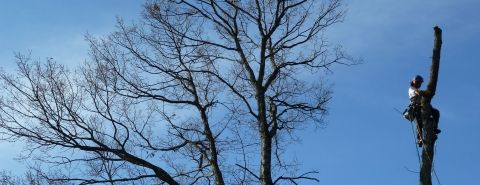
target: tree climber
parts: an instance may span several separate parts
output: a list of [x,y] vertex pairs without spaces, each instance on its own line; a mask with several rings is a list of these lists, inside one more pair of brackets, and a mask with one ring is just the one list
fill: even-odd
[[[417,127],[417,143],[421,148],[423,144],[423,129],[422,110],[422,106],[421,101],[422,97],[429,96],[432,94],[428,91],[419,90],[423,82],[423,78],[419,75],[416,75],[412,81],[411,80],[410,85],[408,93],[410,100],[410,104],[408,108],[404,113],[405,118],[411,121],[415,120]],[[432,107],[432,113],[429,117],[433,119],[435,123],[438,123],[439,118],[440,114],[438,110]],[[438,129],[436,129],[436,134],[442,132]]]

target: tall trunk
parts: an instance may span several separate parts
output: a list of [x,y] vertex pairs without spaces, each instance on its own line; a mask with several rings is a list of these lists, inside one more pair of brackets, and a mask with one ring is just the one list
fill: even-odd
[[272,185],[273,183],[272,177],[271,174],[271,155],[272,141],[271,137],[267,135],[266,133],[264,137],[262,133],[261,140],[261,177],[260,175],[262,185]]
[[204,109],[202,107],[201,112],[201,117],[204,125],[205,133],[206,136],[208,141],[211,155],[211,158],[209,162],[212,167],[213,175],[214,173],[216,185],[225,185],[222,173],[219,166],[218,159],[218,152],[216,148],[216,144],[215,139],[209,125],[209,123],[207,115]]
[[[271,155],[272,143],[272,139],[269,133],[266,112],[266,105],[264,93],[257,93],[257,97],[258,113],[258,122],[261,146],[261,159],[260,176],[260,180],[262,185],[273,185],[273,182],[271,174]],[[261,88],[257,88],[257,92],[262,92]]]
[[430,73],[430,77],[427,90],[432,94],[423,98],[422,103],[422,118],[424,127],[424,131],[425,135],[423,139],[422,161],[420,169],[420,185],[431,185],[432,183],[431,177],[433,158],[434,160],[434,152],[435,142],[437,138],[436,132],[438,125],[438,120],[432,119],[433,108],[431,105],[431,100],[435,94],[438,77],[440,58],[440,53],[442,41],[442,31],[438,26],[434,27],[434,32],[435,38],[433,50],[432,63]]
[[427,106],[423,108],[422,109],[422,118],[424,126],[423,129],[424,129],[422,157],[422,161],[420,169],[420,185],[432,185],[431,177],[432,167],[434,155],[434,148],[436,137],[437,137],[435,132],[436,128],[433,119],[430,118],[432,108],[431,106]]

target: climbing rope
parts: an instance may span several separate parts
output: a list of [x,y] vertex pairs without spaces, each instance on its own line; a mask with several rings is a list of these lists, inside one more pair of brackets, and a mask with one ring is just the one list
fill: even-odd
[[417,142],[416,133],[415,129],[413,125],[413,123],[409,125],[411,125],[411,127],[413,136],[414,140],[413,140],[415,144],[417,155],[419,163],[419,164],[421,163],[421,159],[420,154],[418,148],[419,148],[416,142]]
[[[432,170],[434,174],[439,185],[441,185],[440,181],[437,174],[435,169],[434,166],[434,161],[432,161]],[[438,141],[436,145],[435,146],[434,151],[436,154],[436,148],[437,150]]]
[[[417,144],[416,132],[412,122],[411,127],[411,128],[413,135],[414,140],[414,144],[416,148],[419,164],[421,164],[421,159],[418,145]],[[432,162],[432,171],[435,177],[438,184],[441,185],[441,183],[435,169],[434,162],[435,161],[431,159],[429,155],[427,155],[428,160]],[[403,113],[397,109],[395,107],[394,109],[398,112],[403,116]],[[437,145],[439,144],[435,145],[434,151],[436,154]],[[421,147],[423,148],[422,151],[425,150],[425,147]],[[423,138],[421,141],[423,145]]]
[[[436,172],[434,163],[435,161],[431,159],[429,155],[426,155],[428,160],[431,162],[432,162],[432,171],[439,185],[441,185],[441,183],[438,176]],[[419,160],[419,164],[421,164],[419,150],[418,150],[419,148],[415,140],[414,144],[415,142],[416,152],[417,150],[417,155]],[[414,128],[413,127],[413,123],[412,125],[412,129],[414,138],[416,138],[416,133]],[[436,144],[434,149],[434,153],[436,153],[436,149],[438,144]],[[426,151],[425,147],[422,147],[422,151],[423,151],[427,152]],[[421,141],[423,145],[423,138]]]

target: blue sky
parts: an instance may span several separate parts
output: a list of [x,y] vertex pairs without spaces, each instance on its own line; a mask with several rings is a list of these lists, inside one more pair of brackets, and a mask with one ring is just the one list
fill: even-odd
[[[102,0],[101,2],[92,0],[86,1],[82,1],[78,0],[74,1],[54,0],[42,1],[20,0],[21,1],[1,1],[0,10],[0,22],[1,26],[0,31],[0,68],[8,72],[14,72],[15,68],[14,53],[18,52],[25,53],[31,52],[32,58],[42,60],[52,57],[58,62],[73,68],[82,63],[88,58],[88,45],[84,38],[86,33],[98,36],[106,35],[115,29],[117,17],[123,17],[125,21],[132,21],[140,18],[142,5],[141,1],[129,0],[125,0],[120,3],[113,0]],[[14,160],[20,154],[22,147],[22,143],[5,143],[0,142],[0,169],[15,171],[22,171],[25,165]]]
[[[335,66],[329,80],[333,85],[334,95],[329,107],[328,126],[323,129],[301,131],[302,143],[291,147],[291,155],[303,163],[303,170],[315,169],[319,171],[320,184],[329,185],[388,185],[417,184],[419,175],[405,169],[418,171],[418,160],[410,123],[404,120],[394,108],[402,110],[408,103],[407,91],[409,80],[416,74],[420,74],[427,78],[431,60],[433,41],[433,26],[438,25],[443,29],[443,45],[438,88],[433,103],[441,112],[440,127],[442,131],[437,142],[437,148],[435,168],[443,185],[454,184],[476,184],[480,183],[477,179],[480,151],[480,85],[478,56],[479,52],[480,16],[480,0],[403,0],[347,0],[348,11],[345,21],[334,26],[326,35],[332,44],[341,44],[351,55],[365,59],[363,64],[351,67]],[[137,1],[78,1],[49,0],[45,1],[2,1],[0,9],[0,64],[5,71],[12,71],[14,64],[14,52],[32,52],[32,57],[41,59],[52,57],[57,61],[72,67],[83,62],[87,57],[88,46],[84,39],[85,32],[95,35],[105,35],[115,29],[116,16],[122,17],[127,23],[140,18],[141,4]],[[12,159],[20,153],[22,143],[0,143],[0,151],[1,168],[15,171],[23,166]]]

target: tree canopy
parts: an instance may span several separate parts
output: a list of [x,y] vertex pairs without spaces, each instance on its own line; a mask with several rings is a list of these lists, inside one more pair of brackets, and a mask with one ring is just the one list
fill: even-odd
[[288,145],[298,137],[294,130],[321,125],[327,112],[327,104],[331,97],[331,90],[324,80],[326,72],[332,64],[351,64],[352,59],[339,48],[327,44],[323,34],[326,29],[342,20],[344,13],[340,0],[319,1],[309,0],[280,1],[259,0],[237,1],[206,1],[158,0],[146,2],[143,14],[144,20],[128,25],[119,19],[117,31],[105,37],[86,36],[90,46],[90,59],[79,69],[69,69],[52,60],[44,61],[33,61],[29,55],[17,54],[18,73],[14,74],[1,73],[0,126],[9,139],[26,141],[32,158],[40,162],[35,170],[48,180],[58,182],[134,184],[164,183],[169,184],[296,184],[303,180],[317,180],[314,175],[317,171],[301,171],[295,162],[283,157]]

